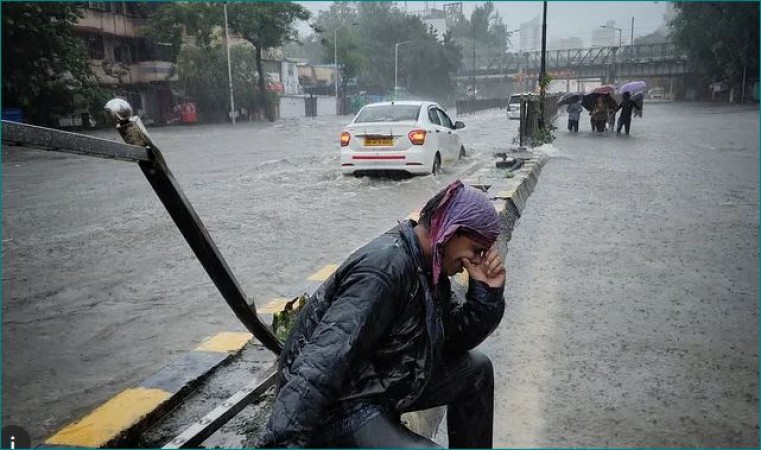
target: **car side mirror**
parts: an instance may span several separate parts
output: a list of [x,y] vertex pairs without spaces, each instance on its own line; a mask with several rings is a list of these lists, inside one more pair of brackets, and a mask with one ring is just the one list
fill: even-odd
[[454,129],[461,129],[465,127],[465,124],[461,121],[456,121],[454,127]]

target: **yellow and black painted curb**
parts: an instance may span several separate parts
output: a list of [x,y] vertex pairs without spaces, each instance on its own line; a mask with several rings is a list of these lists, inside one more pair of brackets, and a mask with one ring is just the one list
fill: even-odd
[[[51,448],[85,448],[116,447],[125,442],[133,442],[138,435],[175,407],[211,374],[242,351],[247,344],[258,345],[248,332],[223,332],[207,339],[193,350],[185,354],[136,386],[121,392],[79,420],[68,425],[47,439],[40,447]],[[496,209],[503,216],[509,203],[520,217],[528,198],[536,185],[544,159],[531,157],[513,178],[498,177],[493,170],[484,169],[465,179],[463,183],[481,187],[491,197]],[[302,288],[304,292],[312,292],[337,269],[337,265],[329,264],[307,277]],[[282,311],[285,303],[291,299],[276,298],[256,310],[265,322],[275,313]],[[458,285],[467,286],[468,278],[467,273],[461,273],[453,279]],[[419,210],[408,214],[407,219],[418,219]],[[428,421],[437,424],[437,419]]]

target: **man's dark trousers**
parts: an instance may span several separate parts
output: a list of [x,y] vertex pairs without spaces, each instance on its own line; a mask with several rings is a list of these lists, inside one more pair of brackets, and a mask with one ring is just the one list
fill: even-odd
[[625,132],[628,136],[630,130],[631,118],[632,117],[626,117],[626,119],[623,115],[619,117],[617,129],[617,133],[621,132],[622,127],[625,127]]
[[[494,390],[493,367],[488,357],[476,351],[470,351],[457,357],[445,356],[443,364],[435,368],[430,382],[420,397],[406,412],[422,410],[447,405],[447,423],[450,448],[491,448],[493,444]],[[435,443],[412,432],[401,424],[399,417],[387,417],[379,414],[356,432],[339,439],[330,446],[337,447],[368,448],[439,448]]]

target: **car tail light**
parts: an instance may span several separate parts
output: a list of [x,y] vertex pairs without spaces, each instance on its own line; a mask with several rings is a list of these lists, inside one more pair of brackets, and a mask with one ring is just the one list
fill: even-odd
[[341,134],[340,141],[340,145],[343,147],[348,146],[351,137],[350,133],[346,132],[342,132]]
[[410,142],[414,145],[423,145],[425,141],[426,131],[421,129],[417,129],[411,131],[408,135]]

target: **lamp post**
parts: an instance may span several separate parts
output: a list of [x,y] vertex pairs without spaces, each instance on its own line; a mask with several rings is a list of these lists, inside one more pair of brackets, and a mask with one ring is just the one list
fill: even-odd
[[547,1],[543,1],[543,6],[542,40],[541,45],[541,63],[539,79],[540,89],[540,128],[545,129],[545,99],[546,89],[544,83],[546,76],[546,30],[547,8]]
[[393,98],[395,101],[397,97],[398,83],[398,50],[399,46],[413,42],[411,41],[402,41],[404,42],[395,43],[394,67],[394,85]]
[[622,29],[612,26],[602,25],[601,28],[613,29],[619,32],[619,46],[617,51],[615,54],[616,58],[615,67],[616,65],[616,70],[615,79],[619,79],[619,74],[620,66],[619,59],[617,53],[617,52],[621,50],[622,46]]
[[[339,101],[338,76],[339,76],[337,60],[337,33],[339,26],[334,29],[334,64],[335,86],[336,108],[337,114],[339,114],[343,108],[339,108]],[[349,25],[356,26],[358,23],[354,22]],[[318,33],[323,31],[317,30]]]
[[336,27],[334,30],[334,65],[335,87],[335,92],[336,102],[338,102],[338,76],[337,53],[337,32],[338,28]]
[[229,39],[228,22],[227,3],[225,2],[223,6],[224,11],[225,29],[225,40],[227,56],[228,76],[229,87],[230,103],[230,112],[232,124],[236,124],[234,102],[233,87],[232,76],[231,72],[230,49]]

